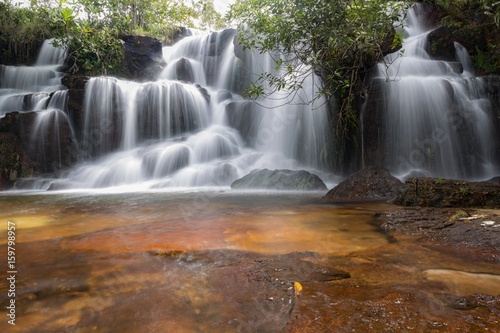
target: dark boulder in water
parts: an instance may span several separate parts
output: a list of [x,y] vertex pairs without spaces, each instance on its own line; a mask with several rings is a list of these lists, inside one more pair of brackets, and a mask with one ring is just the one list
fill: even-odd
[[327,193],[323,199],[328,200],[342,200],[365,199],[376,199],[395,200],[396,198],[403,190],[404,185],[400,180],[392,176],[387,169],[380,167],[368,167],[353,174]]
[[295,170],[280,170],[254,169],[247,175],[235,181],[231,185],[231,189],[263,189],[286,190],[298,190],[302,191],[319,190],[327,190],[326,185],[318,176],[303,170],[293,171]]
[[181,58],[176,64],[176,74],[177,80],[191,83],[195,82],[193,69],[191,63],[188,59],[184,58]]

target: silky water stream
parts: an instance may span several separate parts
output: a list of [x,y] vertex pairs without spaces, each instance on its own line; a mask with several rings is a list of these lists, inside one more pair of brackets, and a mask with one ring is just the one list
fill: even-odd
[[[500,268],[498,264],[477,262],[437,252],[409,237],[395,239],[381,231],[378,211],[395,208],[381,203],[346,203],[339,206],[320,202],[321,193],[234,192],[223,188],[210,191],[170,191],[122,193],[9,194],[0,196],[0,223],[15,223],[15,297],[10,299],[6,283],[1,284],[0,299],[4,309],[15,299],[15,326],[9,325],[7,315],[0,322],[1,332],[358,332],[498,332],[498,306],[480,306],[500,294]],[[0,241],[2,248],[6,249],[7,235],[4,230]],[[3,281],[10,276],[4,268],[0,274]]]

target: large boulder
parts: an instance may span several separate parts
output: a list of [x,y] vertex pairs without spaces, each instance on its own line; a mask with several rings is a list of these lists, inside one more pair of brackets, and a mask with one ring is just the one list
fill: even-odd
[[398,179],[392,176],[387,169],[380,167],[367,167],[353,174],[327,193],[323,198],[326,200],[346,200],[369,199],[383,199],[389,201],[393,201],[403,191],[403,183]]
[[318,176],[303,170],[296,171],[288,170],[278,170],[256,169],[251,171],[248,175],[234,181],[231,185],[231,189],[262,189],[307,191],[314,190],[327,190],[326,185]]
[[148,81],[155,80],[160,72],[167,65],[163,58],[162,45],[161,41],[155,38],[143,36],[128,35],[124,35],[120,37],[124,42],[123,48],[124,50],[126,73],[129,78],[139,81]]

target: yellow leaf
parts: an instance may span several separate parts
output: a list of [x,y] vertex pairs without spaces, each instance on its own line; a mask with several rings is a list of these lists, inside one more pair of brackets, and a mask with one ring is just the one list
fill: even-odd
[[298,282],[294,281],[293,285],[294,287],[296,297],[297,295],[298,297],[300,293],[303,289],[302,285]]

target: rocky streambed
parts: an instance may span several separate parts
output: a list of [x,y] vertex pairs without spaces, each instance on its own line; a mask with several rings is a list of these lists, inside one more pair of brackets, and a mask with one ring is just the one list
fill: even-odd
[[[498,235],[498,210],[467,210],[476,220],[468,220],[455,208],[408,208],[379,202],[355,201],[339,203],[326,203],[320,200],[322,193],[248,192],[219,190],[209,192],[104,194],[100,193],[73,193],[45,195],[0,195],[0,220],[16,222],[16,326],[9,325],[6,320],[0,321],[0,330],[14,332],[67,331],[134,332],[497,332],[500,318]],[[3,308],[9,301],[7,284],[1,284],[0,301]],[[0,277],[5,281],[6,273],[0,272]]]

